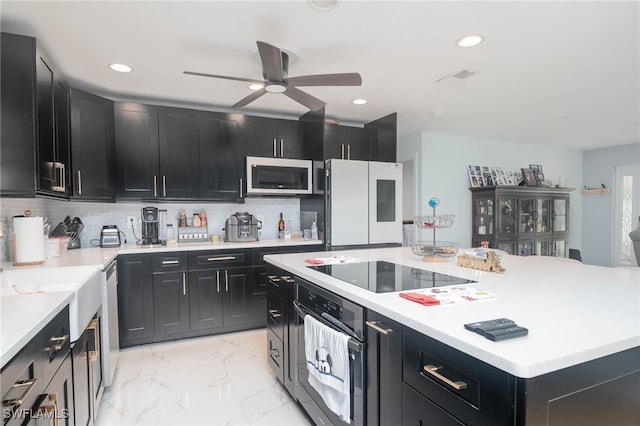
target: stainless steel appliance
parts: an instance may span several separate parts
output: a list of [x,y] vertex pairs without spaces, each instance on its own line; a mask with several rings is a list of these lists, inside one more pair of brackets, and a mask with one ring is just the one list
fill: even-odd
[[103,377],[105,386],[111,386],[114,377],[119,355],[118,303],[117,298],[117,288],[118,284],[117,275],[117,263],[114,259],[103,271],[102,296],[102,308],[101,335],[103,355]]
[[325,162],[326,176],[325,196],[326,212],[326,239],[327,249],[332,250],[357,246],[382,245],[402,245],[402,163],[375,162],[331,159]]
[[330,410],[319,393],[310,385],[308,380],[309,376],[305,353],[304,321],[306,316],[310,315],[327,326],[349,336],[349,367],[351,378],[350,405],[351,409],[350,424],[358,426],[366,424],[366,400],[365,396],[366,376],[366,347],[365,312],[363,307],[353,303],[297,277],[295,277],[296,295],[294,302],[297,345],[297,380],[295,390],[297,400],[316,424],[321,425],[343,425],[347,424]]
[[368,262],[352,263],[312,266],[310,268],[370,291],[377,293],[404,291],[425,288],[430,288],[453,285],[463,285],[477,282],[472,280],[384,261],[372,261]]
[[161,245],[161,242],[159,238],[159,210],[155,207],[144,207],[141,212],[142,228],[142,245],[145,246]]
[[255,216],[247,212],[237,212],[233,214],[226,220],[224,229],[225,233],[225,241],[230,242],[241,242],[258,241],[259,237],[259,229],[261,229],[261,222],[257,220]]
[[313,189],[312,184],[313,180],[312,176],[313,164],[312,160],[306,160],[279,158],[257,157],[246,156],[246,167],[247,195],[288,195],[311,194]]
[[100,240],[100,247],[120,247],[121,243],[120,235],[120,231],[116,225],[104,225],[101,231]]

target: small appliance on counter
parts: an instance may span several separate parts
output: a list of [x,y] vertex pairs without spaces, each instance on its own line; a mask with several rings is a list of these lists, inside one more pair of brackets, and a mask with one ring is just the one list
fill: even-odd
[[245,242],[258,241],[259,234],[258,230],[261,229],[261,222],[257,220],[255,216],[247,212],[236,212],[229,217],[226,221],[224,230],[225,232],[225,236],[224,240],[227,242]]
[[155,207],[144,207],[141,212],[142,228],[142,241],[141,245],[148,247],[157,246],[161,245],[161,241],[159,237],[159,210]]
[[100,240],[100,247],[106,248],[107,247],[120,247],[121,243],[120,235],[120,231],[116,225],[104,225],[101,231]]
[[68,250],[72,249],[81,248],[81,242],[79,236],[84,227],[82,222],[79,217],[70,218],[72,217],[68,214],[56,227],[49,236],[53,238],[60,237],[69,237],[67,248]]

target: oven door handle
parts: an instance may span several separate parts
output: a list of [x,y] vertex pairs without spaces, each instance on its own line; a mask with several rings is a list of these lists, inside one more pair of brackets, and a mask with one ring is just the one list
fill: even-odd
[[[338,329],[335,325],[325,319],[326,318],[321,317],[302,305],[297,301],[293,301],[294,308],[299,316],[303,318],[307,315],[311,316],[325,325],[341,333],[350,335],[343,330]],[[352,351],[357,353],[361,352],[364,344],[353,337],[351,335],[348,342],[348,348]]]

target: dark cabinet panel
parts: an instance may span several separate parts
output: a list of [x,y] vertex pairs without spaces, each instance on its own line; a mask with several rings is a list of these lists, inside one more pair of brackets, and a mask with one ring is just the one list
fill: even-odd
[[71,89],[70,94],[71,127],[73,198],[86,200],[113,201],[115,197],[115,152],[114,129],[114,106],[112,101],[98,96],[75,89]]
[[223,321],[225,325],[234,325],[251,322],[254,319],[252,313],[254,309],[252,286],[252,269],[249,267],[231,268],[224,270],[224,279],[225,289],[223,301],[223,313],[224,319]]
[[74,426],[74,412],[73,385],[72,366],[71,357],[67,355],[57,372],[41,396],[38,405],[33,408],[31,421],[25,424],[32,425],[37,425],[42,424],[43,419],[52,419],[52,424],[63,426]]
[[374,136],[373,132],[369,129],[354,127],[335,125],[325,125],[324,134],[324,159],[332,159],[330,158],[340,159],[361,160],[366,161],[374,159],[372,156],[372,143]]
[[117,184],[116,194],[118,198],[153,198],[158,197],[159,180],[158,121],[157,108],[154,106],[130,103],[115,103],[115,132]]
[[223,307],[220,277],[221,269],[215,270],[193,271],[189,273],[190,328],[193,330],[199,330],[218,327],[223,325]]
[[259,117],[245,116],[244,142],[245,152],[244,156],[295,158],[303,158],[303,129],[300,122],[291,120],[271,119]]
[[155,335],[175,333],[185,331],[189,329],[189,299],[187,295],[187,272],[167,273],[154,274],[153,279],[153,302],[155,329]]
[[426,425],[449,426],[463,426],[464,424],[447,412],[409,386],[402,384],[402,390],[401,394],[402,402],[402,425],[407,426],[411,425],[418,426]]
[[151,255],[144,254],[132,255],[119,256],[118,263],[118,309],[121,346],[126,346],[128,340],[150,337],[155,334],[154,323],[154,304],[151,259]]
[[198,195],[198,179],[200,167],[199,148],[200,135],[196,111],[187,109],[158,107],[159,141],[159,168],[158,187],[158,197],[174,199],[195,199]]
[[90,426],[92,423],[91,408],[91,397],[89,373],[88,350],[88,345],[87,332],[86,330],[75,344],[72,350],[73,385],[74,393],[75,417],[75,424],[78,426]]
[[200,162],[200,190],[199,194],[201,198],[218,200],[216,199],[232,200],[242,198],[241,180],[244,175],[242,172],[243,168],[238,155],[238,148],[240,140],[240,123],[230,115],[215,113],[200,112],[199,116],[200,136],[200,150],[199,154]]
[[372,160],[377,161],[396,162],[397,154],[397,113],[393,113],[389,115],[378,119],[366,124],[364,128],[372,132]]

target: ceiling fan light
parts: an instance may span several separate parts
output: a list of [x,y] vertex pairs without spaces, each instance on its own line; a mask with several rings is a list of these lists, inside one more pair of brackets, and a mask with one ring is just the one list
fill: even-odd
[[460,38],[457,42],[458,47],[471,47],[475,46],[479,44],[483,41],[483,37],[479,35],[471,35]]
[[363,105],[368,103],[367,99],[359,98],[357,99],[352,100],[352,103],[356,105]]
[[266,92],[271,93],[282,93],[286,91],[287,87],[285,84],[279,83],[269,83],[264,87]]
[[111,69],[118,72],[127,73],[132,71],[132,68],[124,64],[120,64],[114,63],[109,66]]
[[249,84],[249,89],[254,90],[259,90],[263,88],[265,86],[262,84],[251,84],[250,86]]

